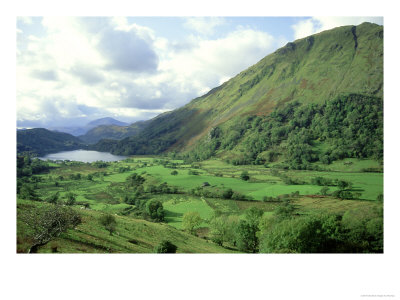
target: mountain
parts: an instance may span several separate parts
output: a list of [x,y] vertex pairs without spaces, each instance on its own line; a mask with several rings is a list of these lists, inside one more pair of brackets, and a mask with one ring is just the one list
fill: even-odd
[[92,128],[97,126],[106,125],[124,126],[128,126],[130,124],[123,122],[119,121],[110,117],[104,117],[106,118],[102,118],[94,120],[90,122],[85,126],[89,127],[93,127]]
[[110,117],[104,117],[106,118],[102,118],[94,120],[90,122],[84,126],[75,126],[53,127],[47,128],[50,130],[59,132],[63,132],[71,134],[75,136],[79,136],[84,135],[90,130],[98,126],[108,125],[119,126],[127,126],[130,124],[128,123],[122,122],[117,120]]
[[79,126],[74,127],[70,126],[57,126],[55,127],[47,127],[46,129],[50,130],[51,131],[65,133],[72,134],[70,135],[77,136],[82,135],[86,133],[88,129],[84,126],[79,127]]
[[[383,104],[383,26],[369,23],[364,23],[358,26],[345,26],[322,32],[290,43],[274,52],[228,81],[182,107],[152,120],[138,135],[118,141],[102,140],[93,147],[102,151],[110,151],[116,154],[157,154],[170,151],[185,153],[185,156],[197,161],[215,155],[237,163],[259,163],[265,161],[296,161],[299,166],[322,159],[333,160],[345,157],[381,157],[383,130],[382,108]],[[339,153],[336,146],[344,144]]]
[[56,132],[52,131],[42,128],[35,128],[33,129],[21,130],[17,131],[17,153],[28,152],[32,154],[41,156],[46,154],[61,151],[81,149],[87,147],[79,139],[67,133]]
[[96,127],[89,130],[86,134],[77,137],[86,143],[91,144],[97,143],[100,139],[107,139],[120,140],[127,137],[131,137],[136,135],[144,129],[148,125],[149,121],[138,121],[128,126],[116,125],[100,125]]

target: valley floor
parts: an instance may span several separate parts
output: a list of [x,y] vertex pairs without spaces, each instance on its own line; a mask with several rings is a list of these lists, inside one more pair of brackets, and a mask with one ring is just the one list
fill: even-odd
[[[132,157],[123,161],[102,164],[90,163],[67,162],[62,164],[50,163],[51,167],[48,173],[19,178],[20,185],[30,185],[41,201],[32,201],[26,196],[18,195],[17,205],[19,217],[26,210],[52,205],[47,202],[56,194],[59,203],[63,204],[72,192],[75,201],[69,206],[81,215],[82,223],[40,247],[38,252],[86,253],[135,253],[152,252],[161,241],[166,239],[176,245],[178,253],[226,253],[239,251],[239,247],[236,243],[223,240],[215,243],[215,218],[224,216],[236,219],[236,223],[245,219],[250,208],[254,207],[263,212],[262,222],[267,223],[269,218],[273,218],[284,203],[290,203],[296,216],[305,216],[327,214],[342,215],[349,211],[382,209],[382,202],[377,200],[383,193],[383,173],[365,172],[368,166],[375,166],[377,162],[348,159],[325,166],[325,171],[305,171],[281,170],[259,166],[232,166],[220,160],[210,160],[199,163],[187,164],[180,160],[175,160],[159,157]],[[162,203],[165,215],[162,222],[151,222],[147,216],[140,213],[140,203],[156,200]],[[18,216],[17,252],[27,252],[31,243],[30,230]],[[99,224],[98,220],[102,214],[115,215],[116,225],[115,231],[111,234]],[[191,212],[198,212],[202,221],[197,224],[191,234],[184,225],[184,215]],[[351,183],[347,190],[351,196],[347,199],[334,196],[334,192],[340,190],[337,182],[341,180]],[[139,174],[144,180],[140,187],[129,185],[132,174]],[[325,178],[329,184],[325,186],[316,184],[317,177]],[[248,173],[248,180],[242,180],[243,171]]]

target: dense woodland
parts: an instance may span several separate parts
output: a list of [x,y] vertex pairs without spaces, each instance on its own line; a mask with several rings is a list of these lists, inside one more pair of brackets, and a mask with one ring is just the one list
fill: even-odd
[[204,160],[215,155],[224,150],[235,150],[239,157],[228,160],[235,165],[256,164],[263,164],[276,161],[282,156],[283,160],[282,167],[287,167],[293,169],[306,169],[311,167],[310,163],[319,161],[327,165],[333,161],[345,158],[372,158],[378,160],[383,160],[383,102],[381,98],[358,95],[346,95],[322,104],[301,104],[297,102],[292,102],[274,110],[270,115],[262,117],[258,116],[251,116],[240,119],[229,126],[222,127],[214,127],[201,146],[186,154],[185,158],[194,161]]

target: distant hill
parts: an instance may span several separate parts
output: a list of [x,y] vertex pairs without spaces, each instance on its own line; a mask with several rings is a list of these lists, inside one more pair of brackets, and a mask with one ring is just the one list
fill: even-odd
[[33,129],[21,130],[17,131],[17,153],[29,152],[30,154],[41,156],[50,153],[61,151],[73,150],[85,148],[86,146],[82,141],[68,133],[64,133],[51,131],[43,128],[35,128]]
[[[91,144],[97,143],[100,139],[107,139],[120,140],[127,137],[131,137],[136,135],[144,129],[149,123],[149,121],[138,121],[128,126],[116,125],[100,125],[93,128],[89,130],[86,134],[77,137],[86,143]],[[92,122],[88,124],[92,124]]]
[[122,122],[117,120],[110,117],[104,117],[106,118],[102,118],[95,120],[92,121],[87,124],[87,127],[92,127],[92,128],[97,126],[106,125],[124,126],[128,126],[130,124],[128,123]]
[[143,131],[136,135],[117,142],[109,140],[100,141],[94,148],[119,154],[157,154],[172,151],[184,153],[196,161],[215,155],[235,162],[260,163],[264,161],[288,160],[300,165],[321,159],[332,160],[345,157],[381,157],[383,132],[383,118],[382,114],[383,98],[383,26],[369,23],[364,23],[358,26],[345,26],[322,32],[290,43],[274,52],[228,81],[182,107],[153,119]]
[[130,124],[128,123],[122,122],[117,120],[110,117],[104,117],[106,118],[102,118],[94,120],[90,122],[84,126],[66,126],[60,127],[62,126],[48,128],[49,130],[68,133],[77,136],[85,135],[88,131],[98,126],[105,125],[123,126],[127,126]]

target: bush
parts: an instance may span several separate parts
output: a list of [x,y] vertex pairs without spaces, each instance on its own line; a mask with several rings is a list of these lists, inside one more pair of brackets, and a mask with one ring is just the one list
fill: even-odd
[[225,190],[222,195],[224,199],[231,199],[233,194],[234,194],[232,190],[233,189],[228,188],[230,189]]
[[241,179],[245,181],[248,181],[250,178],[249,173],[247,171],[243,171],[240,176]]
[[69,191],[66,195],[66,202],[65,204],[69,206],[71,206],[75,204],[76,200],[76,195],[74,193],[70,192]]
[[157,253],[176,253],[177,247],[177,246],[172,243],[171,242],[167,240],[164,240],[160,242],[160,244],[155,247],[154,252]]
[[199,227],[202,222],[203,221],[198,212],[188,212],[183,215],[183,219],[182,224],[183,228],[188,231],[192,234],[194,234],[197,227]]
[[104,226],[107,231],[109,231],[109,234],[112,235],[116,228],[116,220],[114,216],[110,214],[105,214],[107,215],[102,215],[99,219],[100,224]]
[[164,220],[165,214],[162,203],[158,200],[153,199],[146,203],[146,212],[152,220],[160,222]]

